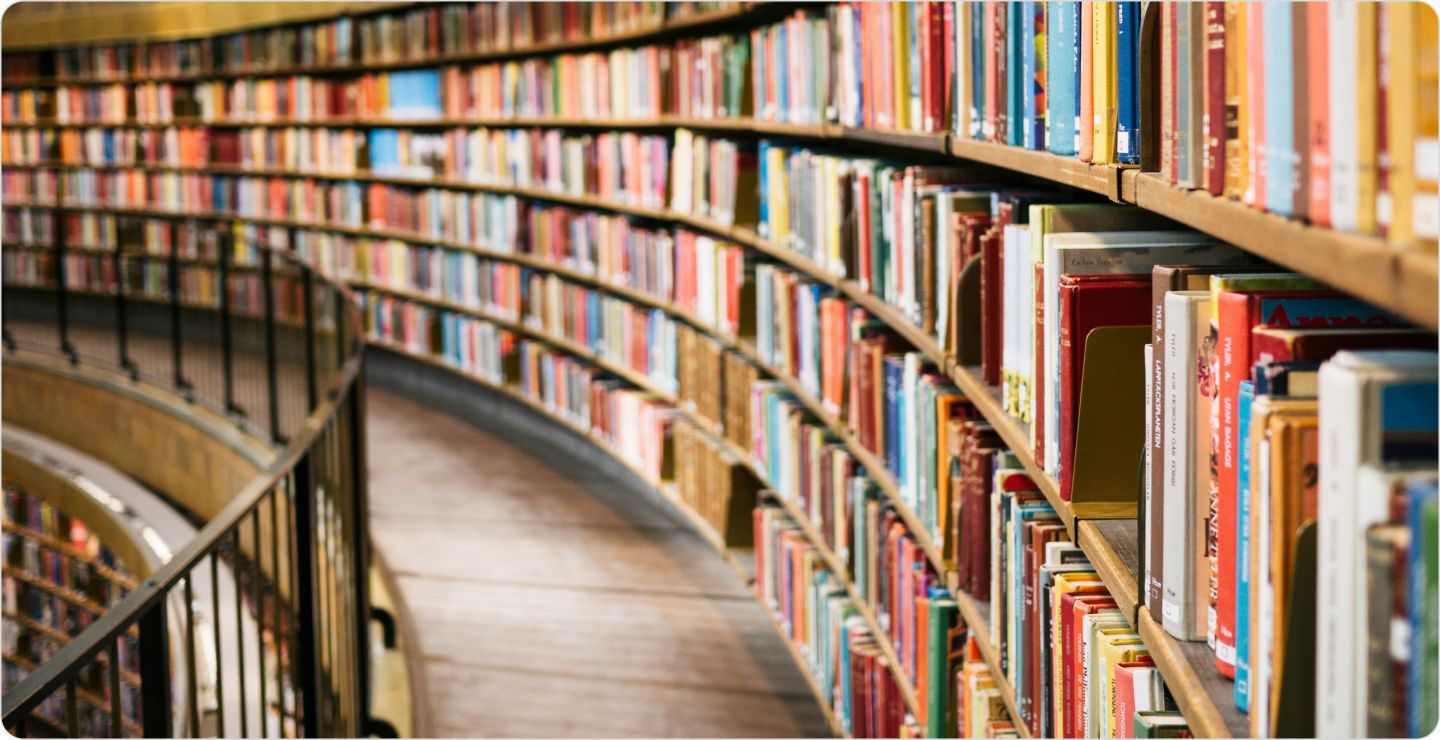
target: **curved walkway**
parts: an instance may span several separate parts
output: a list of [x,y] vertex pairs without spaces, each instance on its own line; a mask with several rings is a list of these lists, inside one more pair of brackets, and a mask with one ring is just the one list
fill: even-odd
[[731,568],[657,496],[643,496],[613,473],[594,469],[547,446],[534,456],[474,426],[372,386],[367,397],[372,540],[388,564],[415,625],[427,696],[415,711],[429,722],[422,731],[442,736],[601,737],[605,736],[776,737],[829,735],[820,710],[766,614]]

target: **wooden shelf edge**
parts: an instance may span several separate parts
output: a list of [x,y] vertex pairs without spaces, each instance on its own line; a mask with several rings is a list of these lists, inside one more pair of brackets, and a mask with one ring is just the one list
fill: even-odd
[[[1078,537],[1077,544],[1085,554],[1131,626],[1136,627],[1137,615],[1141,607],[1141,602],[1136,573],[1121,555],[1117,545],[1102,529],[1099,522],[1116,520],[1079,520],[1076,525]],[[1136,520],[1117,520],[1134,522]]]
[[1437,256],[1409,247],[1392,244],[1379,237],[1347,233],[1309,225],[1201,191],[1189,191],[1172,186],[1156,173],[1145,173],[1136,177],[1135,202],[1141,207],[1163,215],[1288,268],[1296,270],[1397,314],[1419,326],[1433,330],[1440,326],[1437,310]]
[[1175,639],[1151,618],[1147,610],[1140,610],[1138,621],[1140,634],[1195,737],[1249,737],[1248,719],[1233,705],[1233,683],[1220,676],[1214,665],[1214,656],[1204,642],[1184,642]]

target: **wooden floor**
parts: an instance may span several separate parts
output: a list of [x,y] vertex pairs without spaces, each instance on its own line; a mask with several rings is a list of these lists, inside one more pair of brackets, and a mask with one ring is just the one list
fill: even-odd
[[367,400],[372,537],[392,570],[415,625],[428,694],[416,711],[429,721],[420,731],[440,736],[615,737],[827,736],[824,718],[768,618],[734,573],[683,521],[653,500],[643,500],[609,473],[584,470],[547,449],[533,456],[467,424],[371,386]]

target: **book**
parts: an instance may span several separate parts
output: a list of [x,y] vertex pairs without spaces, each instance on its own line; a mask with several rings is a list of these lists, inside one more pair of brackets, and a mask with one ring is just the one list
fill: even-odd
[[1318,582],[1318,628],[1316,730],[1321,733],[1364,733],[1363,693],[1364,617],[1362,544],[1364,528],[1383,520],[1388,501],[1356,496],[1361,466],[1382,464],[1407,450],[1407,445],[1387,453],[1386,438],[1419,435],[1417,441],[1434,440],[1434,404],[1428,400],[1435,393],[1434,352],[1400,351],[1344,352],[1338,354],[1320,370],[1320,457],[1328,463],[1320,468],[1318,503],[1319,575]]

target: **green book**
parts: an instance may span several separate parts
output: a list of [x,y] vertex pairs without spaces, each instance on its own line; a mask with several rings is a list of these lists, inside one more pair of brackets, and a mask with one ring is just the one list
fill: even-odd
[[936,588],[932,593],[928,606],[928,660],[927,695],[924,699],[927,703],[925,737],[939,738],[948,736],[947,728],[951,727],[952,705],[952,693],[948,689],[949,633],[955,623],[958,611],[957,604],[946,590]]

